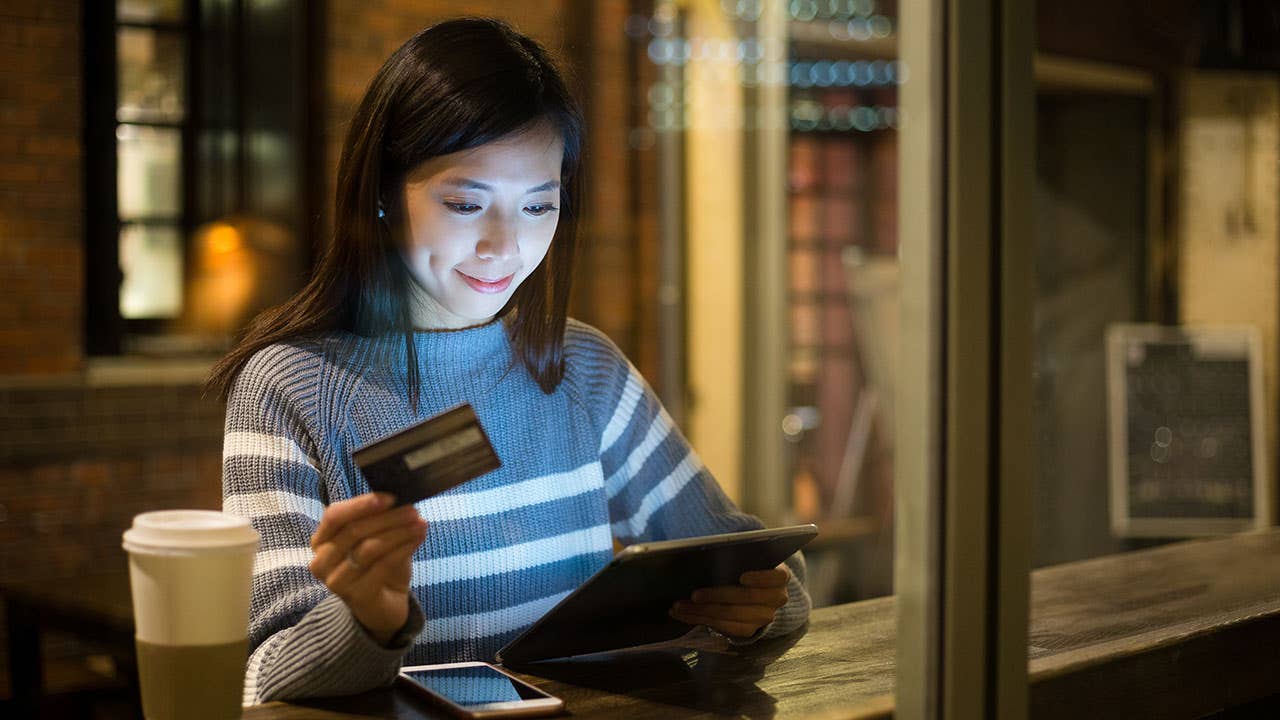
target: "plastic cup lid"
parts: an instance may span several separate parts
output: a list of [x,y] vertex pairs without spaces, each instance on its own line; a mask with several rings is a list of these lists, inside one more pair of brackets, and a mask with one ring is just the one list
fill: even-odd
[[133,526],[122,535],[126,551],[132,546],[144,549],[198,549],[233,548],[246,545],[258,545],[259,534],[246,518],[210,510],[167,510],[143,513],[134,517]]

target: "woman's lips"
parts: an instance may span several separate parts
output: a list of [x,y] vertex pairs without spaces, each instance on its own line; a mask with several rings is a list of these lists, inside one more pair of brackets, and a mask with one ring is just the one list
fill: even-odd
[[456,271],[468,285],[475,291],[488,294],[494,294],[503,292],[508,288],[514,278],[514,274],[509,275],[495,280],[487,280],[474,277],[460,271]]

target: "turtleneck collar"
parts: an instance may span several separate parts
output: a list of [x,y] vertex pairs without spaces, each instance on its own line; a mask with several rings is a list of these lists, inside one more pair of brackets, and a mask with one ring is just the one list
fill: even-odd
[[413,335],[415,347],[419,357],[419,365],[426,373],[454,372],[483,367],[496,360],[505,362],[509,359],[511,351],[506,324],[503,319],[496,319],[482,325],[458,329],[426,330],[415,331]]

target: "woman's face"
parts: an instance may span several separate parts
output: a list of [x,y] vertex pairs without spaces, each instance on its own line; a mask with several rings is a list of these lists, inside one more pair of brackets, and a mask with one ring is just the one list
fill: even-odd
[[413,313],[416,328],[445,329],[482,325],[492,319],[546,255],[558,224],[563,140],[548,124],[542,123],[527,131],[468,150],[429,159],[409,173],[403,193],[407,219],[404,252],[409,268],[418,282]]

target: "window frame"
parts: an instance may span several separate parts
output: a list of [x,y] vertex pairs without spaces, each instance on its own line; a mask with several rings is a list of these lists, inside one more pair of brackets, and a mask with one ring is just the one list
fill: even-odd
[[900,251],[903,270],[901,332],[903,347],[925,350],[901,355],[898,395],[898,460],[895,464],[897,643],[896,718],[1026,717],[1029,711],[1028,656],[1031,436],[1032,329],[1030,307],[1032,205],[1022,197],[1034,177],[1033,4],[995,0],[937,0],[904,0],[900,7],[901,59],[913,70],[903,86],[899,190]]
[[[200,93],[196,59],[199,55],[199,0],[183,0],[183,20],[151,22],[118,19],[116,0],[85,4],[83,9],[84,109],[85,293],[84,332],[86,356],[119,355],[127,351],[128,336],[161,334],[169,319],[126,319],[120,312],[120,287],[124,277],[119,269],[119,237],[126,224],[119,214],[118,148],[116,133],[120,124],[179,129],[181,198],[175,220],[148,218],[130,220],[128,224],[148,225],[153,224],[176,227],[182,239],[184,265],[190,260],[189,245],[194,223],[192,212],[195,200],[195,137]],[[180,36],[183,48],[183,119],[173,122],[139,121],[121,122],[118,118],[119,90],[117,44],[120,29],[135,28]]]
[[[189,293],[199,227],[213,220],[264,219],[292,233],[298,282],[309,275],[326,229],[326,144],[325,2],[261,3],[244,0],[214,3],[204,0],[182,0],[183,22],[140,22],[116,20],[118,0],[86,3],[81,16],[83,75],[84,312],[82,317],[85,354],[89,360],[114,357],[211,358],[222,353],[236,331],[227,329],[226,336],[185,334],[174,325],[190,318]],[[185,47],[184,92],[185,113],[181,123],[159,123],[167,127],[181,127],[181,209],[175,224],[183,247],[183,309],[175,319],[128,319],[121,316],[120,230],[117,127],[124,123],[117,121],[118,85],[117,31],[130,26],[182,33]],[[287,132],[291,146],[286,166],[277,168],[250,148],[250,133]],[[264,172],[277,170],[290,178],[289,201],[266,205],[255,190]],[[270,87],[249,71],[256,56],[278,50],[284,64]],[[211,142],[218,133],[235,135],[233,148]],[[264,96],[281,104],[265,115],[260,102]],[[278,89],[286,76],[290,95],[282,100]],[[271,39],[288,36],[283,45]]]

